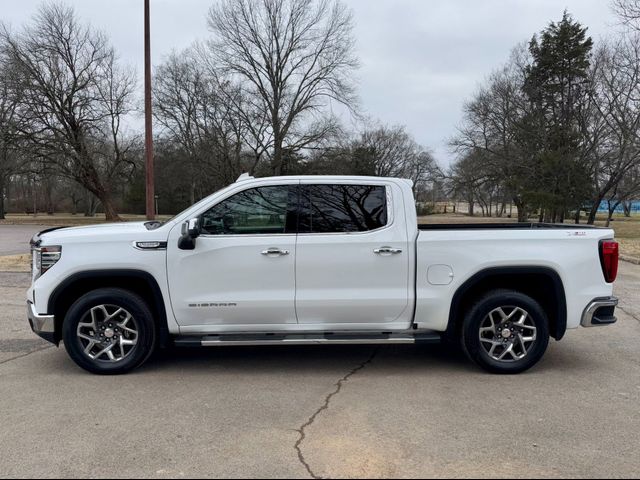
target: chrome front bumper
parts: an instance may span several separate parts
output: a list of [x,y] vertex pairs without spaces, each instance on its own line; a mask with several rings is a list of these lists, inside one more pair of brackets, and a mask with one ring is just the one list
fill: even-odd
[[604,326],[616,323],[617,319],[614,314],[615,312],[615,308],[618,304],[618,298],[614,297],[603,297],[601,298],[596,298],[586,307],[582,317],[581,325],[584,327]]
[[55,317],[52,315],[42,315],[38,314],[33,303],[29,301],[27,303],[27,314],[30,325],[33,332],[51,343],[55,343]]

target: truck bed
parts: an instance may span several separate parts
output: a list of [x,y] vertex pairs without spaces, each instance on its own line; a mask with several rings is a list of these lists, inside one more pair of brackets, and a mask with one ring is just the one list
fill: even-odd
[[511,222],[513,223],[461,223],[439,224],[418,224],[418,230],[496,230],[503,229],[518,230],[541,229],[564,229],[571,230],[600,229],[604,228],[591,225],[575,224],[559,224],[530,222],[522,223]]
[[612,295],[612,286],[605,281],[599,254],[599,245],[602,240],[614,238],[613,229],[576,224],[515,223],[420,224],[416,241],[416,322],[420,328],[439,331],[446,327],[453,296],[463,284],[479,272],[492,269],[500,273],[510,269],[544,269],[557,275],[563,287],[567,300],[567,328],[578,328],[585,305],[595,298]]

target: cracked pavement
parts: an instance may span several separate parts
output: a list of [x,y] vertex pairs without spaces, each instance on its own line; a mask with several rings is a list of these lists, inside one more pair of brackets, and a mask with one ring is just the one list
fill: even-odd
[[335,385],[336,389],[326,396],[325,400],[322,406],[317,410],[313,414],[302,427],[297,430],[300,436],[295,445],[299,460],[304,466],[310,476],[315,479],[322,478],[316,474],[306,460],[302,451],[302,445],[306,437],[306,429],[312,425],[320,414],[328,409],[332,398],[340,393],[344,384],[354,375],[371,363],[374,359],[379,349],[376,349],[367,360],[360,364],[339,380]]
[[29,275],[0,273],[0,478],[33,477],[258,477],[262,478],[453,477],[634,477],[640,469],[640,357],[640,266],[622,263],[616,290],[621,299],[618,324],[612,327],[571,331],[561,343],[552,342],[544,360],[528,373],[511,378],[483,374],[462,357],[437,346],[335,346],[235,348],[167,351],[131,375],[105,378],[86,374],[71,362],[62,349],[50,348],[30,332],[25,318],[24,295]]

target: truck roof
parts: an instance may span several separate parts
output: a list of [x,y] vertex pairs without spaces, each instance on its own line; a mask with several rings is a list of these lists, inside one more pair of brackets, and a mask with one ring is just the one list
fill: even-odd
[[316,180],[324,182],[333,180],[338,181],[352,181],[356,182],[369,181],[385,181],[404,182],[413,185],[413,181],[405,178],[391,177],[369,176],[343,175],[287,175],[283,176],[261,177],[257,178],[252,176],[248,173],[243,173],[234,183],[238,183],[251,180],[267,180],[271,181],[288,180],[303,180],[307,181],[312,180]]

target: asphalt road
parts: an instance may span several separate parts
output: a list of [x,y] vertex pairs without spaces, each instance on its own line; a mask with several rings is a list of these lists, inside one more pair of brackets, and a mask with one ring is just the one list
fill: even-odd
[[29,241],[32,236],[48,227],[35,225],[0,225],[0,256],[9,255],[17,255],[27,253],[29,253]]
[[158,356],[132,375],[106,378],[86,374],[68,359],[63,349],[49,347],[28,331],[23,301],[28,275],[0,273],[0,477],[311,477],[635,477],[640,467],[640,266],[623,263],[617,289],[622,301],[618,324],[612,327],[571,331],[561,343],[553,343],[543,361],[528,373],[512,377],[488,376],[441,347],[277,347],[171,351]]

